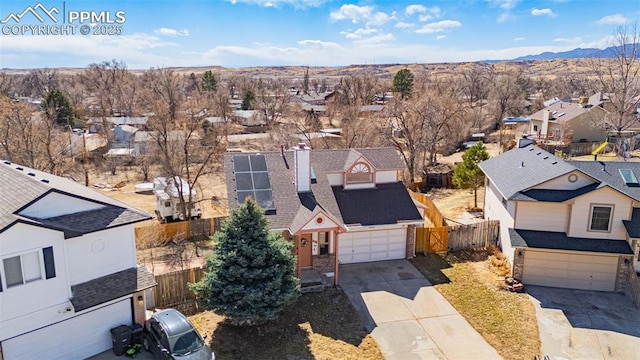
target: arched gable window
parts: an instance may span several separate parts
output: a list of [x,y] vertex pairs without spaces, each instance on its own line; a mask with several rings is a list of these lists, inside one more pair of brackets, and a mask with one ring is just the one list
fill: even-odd
[[346,183],[350,184],[373,183],[373,173],[368,165],[362,162],[358,162],[351,167],[349,171],[345,174],[346,178]]

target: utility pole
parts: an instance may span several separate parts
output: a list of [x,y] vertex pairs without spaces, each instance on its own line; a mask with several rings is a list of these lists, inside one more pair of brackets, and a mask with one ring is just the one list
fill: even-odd
[[85,180],[85,186],[89,187],[89,178],[88,173],[86,167],[87,158],[86,143],[86,133],[83,129],[82,137],[83,147],[83,159],[82,166],[84,174]]

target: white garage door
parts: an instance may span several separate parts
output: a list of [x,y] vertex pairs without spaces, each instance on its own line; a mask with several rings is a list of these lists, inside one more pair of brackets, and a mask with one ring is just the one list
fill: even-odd
[[131,303],[129,299],[108,306],[17,337],[2,342],[2,354],[5,359],[83,359],[112,348],[110,329],[123,324],[132,325]]
[[342,264],[384,260],[399,259],[405,258],[406,250],[406,228],[401,229],[348,232],[339,235],[339,260]]
[[526,284],[566,288],[605,291],[614,291],[618,260],[618,256],[589,255],[555,252],[546,252],[527,250],[525,256],[523,274],[523,282]]

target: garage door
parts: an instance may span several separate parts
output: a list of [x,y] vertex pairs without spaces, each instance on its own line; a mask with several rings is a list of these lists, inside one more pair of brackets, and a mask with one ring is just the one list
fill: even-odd
[[402,228],[401,229],[349,232],[339,235],[339,260],[342,264],[384,260],[399,259],[405,258],[406,250],[406,229]]
[[618,260],[618,256],[587,255],[557,252],[546,252],[527,250],[525,256],[523,274],[523,282],[526,284],[578,289],[608,291],[614,291]]
[[109,330],[119,325],[132,323],[131,304],[129,299],[108,306],[17,337],[2,342],[2,354],[5,359],[83,359],[101,352],[111,349],[112,345],[111,335]]

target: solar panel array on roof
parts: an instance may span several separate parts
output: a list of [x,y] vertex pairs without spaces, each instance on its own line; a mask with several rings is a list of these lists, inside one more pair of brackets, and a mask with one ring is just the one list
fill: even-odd
[[275,207],[268,173],[264,155],[258,154],[252,154],[248,155],[233,155],[234,172],[236,185],[236,192],[238,204],[243,204],[247,197],[252,197],[258,204],[262,208],[267,211],[274,211]]

